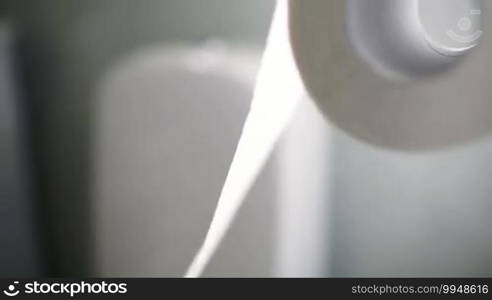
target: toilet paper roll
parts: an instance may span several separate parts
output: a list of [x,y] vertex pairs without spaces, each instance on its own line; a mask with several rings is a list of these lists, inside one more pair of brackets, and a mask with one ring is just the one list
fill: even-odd
[[[489,96],[492,90],[488,77],[492,66],[492,42],[487,36],[486,32],[492,30],[492,24],[484,18],[482,26],[484,36],[480,46],[457,66],[436,76],[427,76],[404,82],[390,80],[377,72],[358,54],[351,41],[347,28],[347,2],[318,0],[306,1],[290,0],[289,14],[290,31],[295,58],[305,85],[314,100],[327,118],[344,131],[356,138],[380,147],[405,150],[429,150],[469,143],[492,133],[492,103]],[[491,3],[486,2],[484,12]]]

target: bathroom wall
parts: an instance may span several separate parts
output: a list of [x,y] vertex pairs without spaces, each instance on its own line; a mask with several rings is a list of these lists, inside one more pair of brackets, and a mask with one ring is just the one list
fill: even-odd
[[439,151],[419,152],[387,150],[371,146],[338,132],[334,140],[333,167],[334,177],[332,199],[332,225],[334,229],[331,243],[332,247],[331,271],[334,276],[438,276],[471,277],[492,275],[492,256],[490,250],[492,246],[491,222],[492,205],[490,199],[492,189],[489,181],[492,170],[492,140],[488,138],[473,143]]
[[231,44],[262,44],[267,32],[273,1],[257,0],[253,1],[189,0],[172,1],[152,0],[137,1],[131,0],[94,0],[82,1],[49,0],[40,2],[14,1],[2,2],[4,14],[13,20],[19,35],[16,54],[19,58],[21,69],[20,75],[33,121],[34,148],[37,171],[36,177],[40,194],[40,205],[43,229],[47,234],[49,275],[63,275],[72,276],[93,274],[94,239],[97,229],[93,228],[92,203],[90,196],[90,167],[93,163],[92,150],[94,112],[98,110],[97,96],[102,80],[113,66],[123,57],[137,52],[143,47],[155,44],[190,42],[200,42],[210,39],[222,39]]
[[280,146],[277,161],[280,172],[279,220],[277,236],[279,240],[278,247],[277,275],[283,276],[404,277],[438,276],[463,277],[492,276],[492,256],[490,250],[492,246],[491,221],[492,205],[490,199],[492,191],[489,181],[492,171],[492,142],[490,138],[485,138],[458,146],[436,150],[420,151],[399,150],[378,147],[356,138],[336,126],[327,118],[323,117],[310,99],[306,99],[301,105]]

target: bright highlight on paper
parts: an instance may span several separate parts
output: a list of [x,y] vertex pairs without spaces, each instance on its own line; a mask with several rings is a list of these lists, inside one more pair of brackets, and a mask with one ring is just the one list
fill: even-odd
[[250,111],[244,125],[243,130],[217,205],[216,210],[204,242],[186,273],[184,277],[199,277],[202,273],[217,249],[232,223],[245,198],[268,159],[281,134],[288,124],[297,104],[305,92],[304,88],[293,57],[289,34],[288,13],[288,0],[278,0],[277,5],[259,72]]

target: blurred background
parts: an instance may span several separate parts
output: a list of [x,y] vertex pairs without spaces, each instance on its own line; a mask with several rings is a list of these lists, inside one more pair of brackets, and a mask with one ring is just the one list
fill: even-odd
[[[50,0],[38,1],[0,0],[0,276],[181,276],[200,245],[210,221],[249,106],[258,65],[274,6],[274,0],[143,0]],[[492,174],[492,140],[488,138],[448,150],[412,152],[371,146],[334,127],[306,97],[234,225],[204,276],[492,276],[491,186],[488,181]]]
[[[1,0],[0,5],[0,110],[1,115],[0,160],[1,229],[0,276],[50,275],[55,276],[95,275],[181,275],[204,234],[248,109],[259,53],[267,33],[274,1],[211,1],[113,0],[65,1],[53,0],[38,2]],[[269,204],[271,187],[259,187],[262,200],[248,214],[261,213]],[[260,274],[268,269],[262,265],[272,251],[257,251],[263,255],[255,266]],[[248,248],[266,244],[256,239],[269,240],[267,231],[249,239],[254,241]],[[219,274],[234,270],[234,266],[223,268],[211,266],[211,271]],[[224,260],[248,266],[230,257]]]

